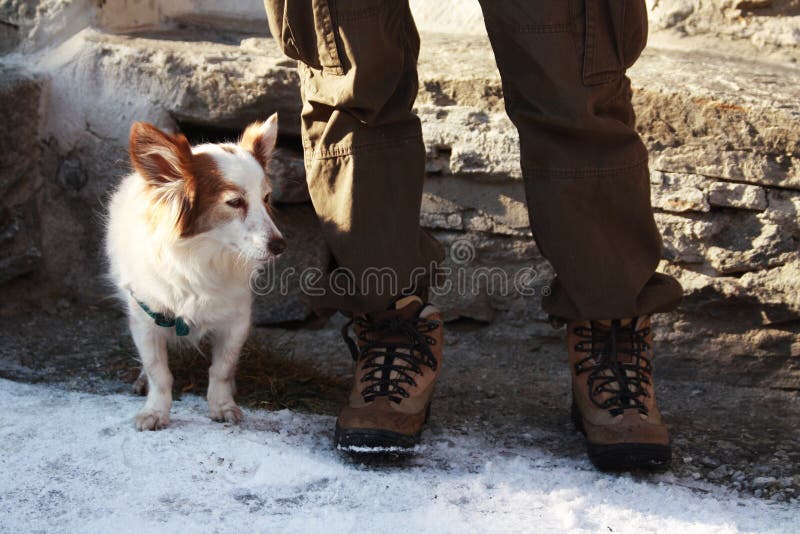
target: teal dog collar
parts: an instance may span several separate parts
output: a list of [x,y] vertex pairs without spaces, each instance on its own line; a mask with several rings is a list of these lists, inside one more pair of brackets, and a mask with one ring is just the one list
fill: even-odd
[[162,313],[153,312],[145,303],[137,299],[135,299],[144,312],[146,313],[154,320],[155,324],[161,327],[170,328],[174,327],[176,335],[180,337],[188,336],[190,329],[186,322],[180,317],[171,318]]

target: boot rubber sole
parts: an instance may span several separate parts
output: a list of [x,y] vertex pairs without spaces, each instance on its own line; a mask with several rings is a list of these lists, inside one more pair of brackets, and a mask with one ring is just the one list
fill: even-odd
[[[341,451],[358,454],[383,454],[387,453],[408,454],[415,452],[420,442],[422,430],[414,434],[404,434],[384,429],[362,428],[342,428],[337,420],[335,428],[334,441],[335,447]],[[431,405],[429,403],[426,409],[426,413],[423,425],[427,423],[430,416]]]
[[[621,471],[642,470],[654,472],[662,472],[668,469],[671,462],[671,445],[644,443],[595,444],[586,440],[587,452],[590,460],[600,471]],[[572,403],[571,416],[575,428],[586,436],[586,432],[583,423],[583,419],[576,405]]]

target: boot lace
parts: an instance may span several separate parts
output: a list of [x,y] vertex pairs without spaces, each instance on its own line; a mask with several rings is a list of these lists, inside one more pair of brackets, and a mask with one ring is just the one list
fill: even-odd
[[[355,361],[360,361],[363,369],[368,370],[360,380],[368,384],[361,393],[366,403],[384,395],[397,404],[409,396],[407,388],[417,386],[414,376],[423,374],[423,366],[435,371],[438,365],[430,347],[436,344],[436,340],[427,334],[439,326],[439,321],[421,318],[409,319],[394,317],[380,321],[371,321],[362,317],[357,317],[346,324],[341,331]],[[354,322],[360,328],[355,336],[363,343],[360,347],[347,333],[349,328]],[[400,342],[386,341],[393,336],[406,340]]]
[[[621,415],[625,409],[634,408],[646,416],[649,411],[643,400],[650,396],[646,387],[651,385],[652,361],[647,355],[650,347],[646,340],[651,330],[649,326],[636,330],[636,318],[623,327],[620,320],[613,320],[610,327],[592,322],[590,327],[578,326],[573,331],[580,339],[573,348],[578,352],[588,353],[586,357],[578,361],[575,365],[576,375],[588,374],[589,395],[593,403],[601,409],[607,409],[613,415]],[[608,395],[603,399],[603,393]]]

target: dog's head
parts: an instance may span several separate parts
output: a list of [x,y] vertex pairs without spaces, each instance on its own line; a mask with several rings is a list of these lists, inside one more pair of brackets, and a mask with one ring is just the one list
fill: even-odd
[[200,238],[211,241],[242,259],[259,262],[278,255],[286,248],[285,242],[270,215],[268,204],[271,187],[267,174],[267,164],[274,148],[277,135],[277,113],[263,122],[254,123],[247,127],[239,143],[207,144],[192,147],[183,135],[166,133],[147,123],[137,122],[131,128],[129,152],[133,167],[146,183],[152,199],[148,211],[148,219],[154,230],[177,241]]

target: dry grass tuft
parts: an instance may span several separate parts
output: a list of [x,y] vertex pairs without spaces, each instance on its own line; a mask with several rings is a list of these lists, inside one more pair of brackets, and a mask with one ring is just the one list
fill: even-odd
[[[299,362],[279,355],[250,339],[244,346],[236,375],[236,400],[241,406],[271,410],[288,409],[318,413],[335,413],[346,397],[349,385],[346,380],[325,375],[306,362]],[[205,396],[208,384],[208,369],[210,362],[210,347],[201,343],[201,353],[188,347],[170,352],[169,365],[174,377],[173,391],[176,396],[187,393]]]

